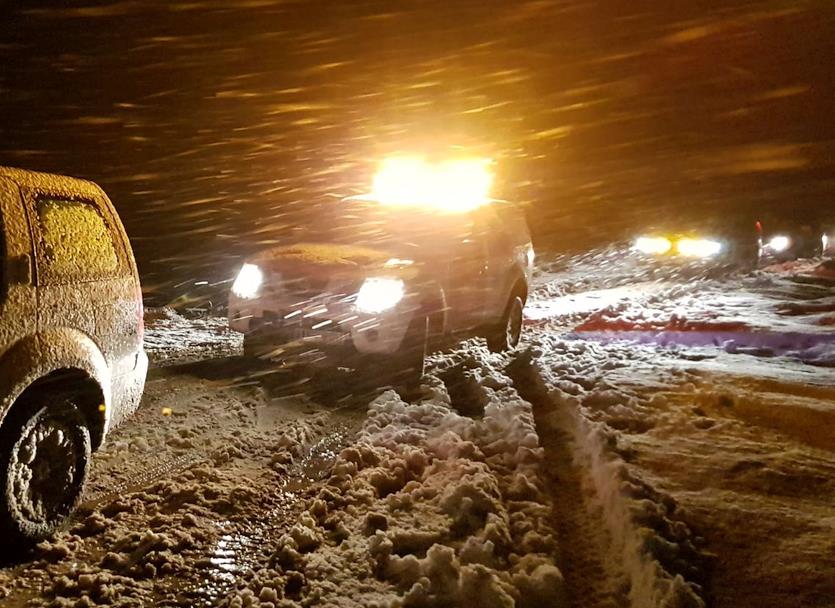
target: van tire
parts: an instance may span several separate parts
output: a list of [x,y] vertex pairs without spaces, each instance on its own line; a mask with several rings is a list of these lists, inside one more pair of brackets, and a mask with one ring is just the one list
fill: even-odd
[[[82,414],[72,400],[66,396],[53,399],[51,393],[41,392],[27,398],[27,402],[11,412],[0,433],[0,535],[9,546],[26,549],[54,534],[65,522],[80,501],[90,465],[91,455],[91,436]],[[54,403],[44,405],[46,396]]]

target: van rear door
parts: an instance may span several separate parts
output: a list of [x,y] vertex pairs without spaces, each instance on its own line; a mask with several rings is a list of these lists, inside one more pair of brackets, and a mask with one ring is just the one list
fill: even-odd
[[[0,177],[0,355],[18,340],[36,332],[37,308],[36,295],[32,273],[32,242],[21,195],[17,184],[6,178]],[[4,367],[0,363],[0,371]]]
[[137,354],[141,348],[137,299],[139,295],[133,264],[119,223],[104,197],[79,197],[46,190],[32,190],[24,193],[30,213],[35,243],[39,306],[38,325],[41,330],[54,327],[70,327],[83,331],[97,344],[109,364],[114,377],[130,372],[137,365]]

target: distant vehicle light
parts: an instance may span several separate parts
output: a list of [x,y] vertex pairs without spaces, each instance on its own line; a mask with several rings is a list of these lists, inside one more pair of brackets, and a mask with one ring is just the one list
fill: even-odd
[[357,295],[355,306],[358,311],[371,314],[377,314],[393,308],[403,299],[405,292],[405,286],[403,280],[392,278],[373,277],[365,280]]
[[708,239],[697,239],[685,238],[678,241],[676,245],[677,250],[682,256],[697,258],[705,258],[712,257],[721,253],[723,246],[722,242]]
[[771,250],[777,253],[781,253],[786,251],[791,247],[792,243],[791,239],[787,236],[782,235],[778,235],[773,237],[767,242],[766,247]]
[[383,205],[428,207],[443,212],[467,212],[490,202],[490,193],[493,183],[493,176],[489,168],[491,161],[487,159],[474,159],[454,160],[437,163],[430,163],[419,157],[391,157],[382,162],[374,178],[371,197]]
[[649,255],[662,255],[668,253],[672,248],[672,243],[670,239],[663,237],[641,237],[636,240],[633,248],[643,253]]
[[829,235],[825,234],[822,237],[822,249],[824,254],[829,253],[830,246],[835,245],[834,241]]
[[233,294],[244,299],[251,299],[257,296],[263,281],[263,274],[261,270],[257,265],[247,263],[242,266],[233,284],[232,289]]

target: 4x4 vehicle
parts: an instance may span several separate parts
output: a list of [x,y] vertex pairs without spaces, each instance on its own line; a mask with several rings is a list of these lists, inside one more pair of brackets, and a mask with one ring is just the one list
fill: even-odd
[[92,182],[0,167],[0,537],[3,548],[13,549],[49,536],[68,516],[80,498],[92,451],[100,447],[109,428],[135,409],[142,395],[148,362],[142,346],[143,318],[141,291],[132,250],[120,220],[104,192]]
[[769,221],[757,222],[760,233],[759,244],[759,265],[765,265],[785,262],[802,258],[812,258],[822,255],[826,247],[826,243],[822,237],[823,231],[818,225],[779,218],[777,219],[769,218]]
[[[245,334],[245,353],[266,358],[305,356],[309,361],[372,370],[382,380],[395,370],[413,377],[421,375],[427,345],[452,333],[479,333],[486,337],[491,348],[501,350],[515,347],[520,339],[523,312],[532,271],[533,253],[529,231],[522,211],[510,203],[493,201],[462,213],[447,213],[412,207],[389,206],[370,200],[351,198],[336,204],[335,217],[323,218],[317,223],[327,227],[314,241],[271,248],[246,261],[232,287],[229,310],[231,328]],[[376,356],[378,365],[370,365]]]

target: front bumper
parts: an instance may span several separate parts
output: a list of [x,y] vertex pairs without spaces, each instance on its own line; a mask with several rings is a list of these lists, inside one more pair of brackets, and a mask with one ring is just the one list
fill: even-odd
[[276,345],[276,356],[280,357],[282,352],[297,351],[313,351],[326,352],[334,356],[347,356],[351,354],[394,354],[400,349],[416,309],[406,303],[401,303],[390,310],[377,315],[364,314],[354,310],[351,304],[322,302],[294,310],[278,303],[260,300],[245,300],[232,296],[229,305],[229,322],[230,328],[246,335],[248,340],[253,340],[265,345]]

